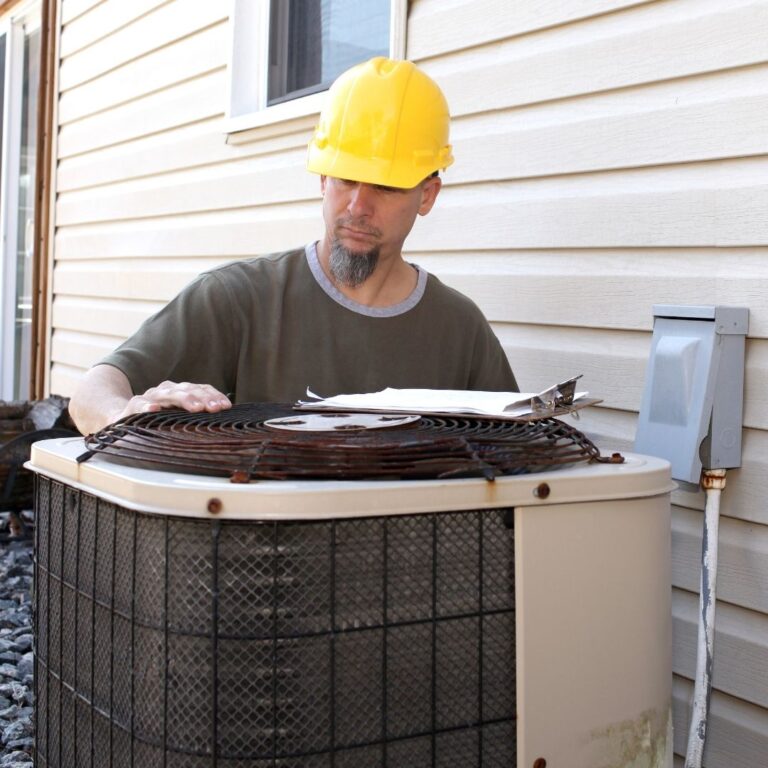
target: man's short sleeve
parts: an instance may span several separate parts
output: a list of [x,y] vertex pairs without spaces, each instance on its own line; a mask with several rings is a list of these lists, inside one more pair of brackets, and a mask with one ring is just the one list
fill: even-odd
[[479,328],[474,349],[473,364],[469,389],[487,391],[499,391],[516,392],[520,390],[504,350],[489,324],[484,319]]

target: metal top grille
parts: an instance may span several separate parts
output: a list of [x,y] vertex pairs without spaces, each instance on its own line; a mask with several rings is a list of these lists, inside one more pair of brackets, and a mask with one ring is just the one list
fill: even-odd
[[273,429],[263,423],[276,418],[302,418],[288,405],[250,403],[237,405],[226,411],[214,414],[170,410],[132,415],[86,438],[87,451],[78,461],[85,461],[97,452],[130,464],[187,473],[230,477],[231,482],[248,482],[253,479],[419,479],[482,476],[491,481],[495,476],[534,472],[582,461],[618,461],[616,456],[603,460],[597,447],[583,433],[554,418],[522,422],[451,416],[424,416],[412,423],[380,430],[359,430],[347,428],[329,432],[290,432]]

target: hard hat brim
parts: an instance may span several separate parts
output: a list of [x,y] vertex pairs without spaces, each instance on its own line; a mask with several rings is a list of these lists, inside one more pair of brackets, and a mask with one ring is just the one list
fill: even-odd
[[[417,165],[394,167],[391,159],[363,158],[337,150],[330,158],[327,148],[321,151],[311,142],[308,149],[307,170],[322,175],[370,184],[408,189],[413,188],[435,171],[443,168],[434,168],[432,164],[425,164],[422,168]],[[453,161],[453,157],[449,157],[450,162],[445,163],[447,168]]]

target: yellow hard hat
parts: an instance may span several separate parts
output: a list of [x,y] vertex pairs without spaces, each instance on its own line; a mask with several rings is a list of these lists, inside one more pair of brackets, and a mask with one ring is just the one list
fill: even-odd
[[377,57],[353,67],[338,77],[329,90],[327,100],[308,150],[307,170],[319,174],[373,184],[411,189],[436,170],[447,168],[453,161],[449,137],[449,114],[446,100],[438,85],[411,62]]

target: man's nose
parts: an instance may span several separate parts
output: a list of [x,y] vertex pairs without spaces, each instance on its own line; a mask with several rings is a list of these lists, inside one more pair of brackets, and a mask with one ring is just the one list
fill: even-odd
[[358,216],[370,214],[373,203],[374,188],[370,185],[365,183],[359,182],[353,186],[347,207],[350,213]]

